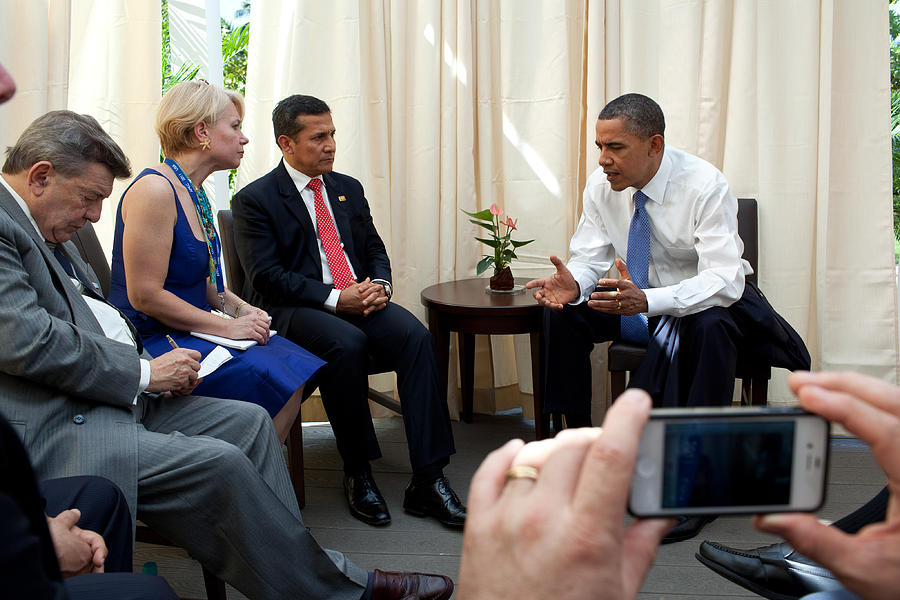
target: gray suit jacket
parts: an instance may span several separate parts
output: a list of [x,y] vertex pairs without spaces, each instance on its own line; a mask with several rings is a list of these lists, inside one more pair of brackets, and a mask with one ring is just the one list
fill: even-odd
[[[4,187],[0,186],[0,410],[14,426],[26,447],[39,480],[88,473],[113,479],[124,491],[134,515],[137,495],[137,410],[132,404],[140,379],[139,356],[134,348],[106,337],[90,309],[24,213]],[[80,260],[77,250],[69,241],[65,246],[72,263],[95,279],[93,271]]]

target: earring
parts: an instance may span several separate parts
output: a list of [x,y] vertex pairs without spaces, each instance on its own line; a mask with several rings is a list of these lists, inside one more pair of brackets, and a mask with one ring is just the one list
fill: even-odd
[[203,140],[200,144],[201,149],[205,150],[209,150],[211,145],[211,143],[209,139]]

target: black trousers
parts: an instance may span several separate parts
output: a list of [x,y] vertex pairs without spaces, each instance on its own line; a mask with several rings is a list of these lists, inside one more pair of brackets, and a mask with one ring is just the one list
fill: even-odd
[[[651,395],[655,406],[724,406],[732,403],[736,367],[738,360],[793,369],[810,367],[809,355],[800,337],[772,308],[755,285],[748,283],[741,298],[729,307],[714,307],[683,317],[666,316],[650,319],[651,334],[646,356],[640,368],[632,374],[629,386],[643,389]],[[546,357],[544,377],[545,411],[586,416],[590,414],[591,382],[589,355],[595,343],[620,339],[620,318],[593,310],[584,303],[555,311],[545,308],[543,322]]]
[[369,410],[367,397],[369,368],[372,361],[378,370],[392,370],[397,372],[399,393],[411,464],[414,471],[430,466],[444,467],[455,450],[446,401],[446,391],[440,388],[435,346],[431,335],[418,319],[403,307],[389,302],[385,308],[366,317],[348,316],[305,307],[295,308],[284,336],[320,357],[328,363],[317,376],[324,407],[328,415],[346,471],[351,472],[367,467],[368,461],[379,458],[381,454]]
[[39,485],[41,493],[46,502],[44,512],[49,516],[55,516],[66,509],[75,508],[81,510],[81,517],[76,525],[80,528],[97,532],[103,537],[109,551],[104,567],[105,573],[120,572],[131,572],[133,551],[132,526],[129,508],[124,495],[114,483],[105,478],[92,476],[77,476],[42,481]]

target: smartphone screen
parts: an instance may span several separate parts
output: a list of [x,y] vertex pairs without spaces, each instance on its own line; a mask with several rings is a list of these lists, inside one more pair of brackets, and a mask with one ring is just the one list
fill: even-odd
[[706,408],[702,409],[661,409],[652,411],[650,421],[642,434],[628,509],[637,516],[692,514],[729,514],[783,511],[814,511],[823,503],[828,449],[828,423],[820,417],[794,409],[758,409]]
[[789,420],[763,423],[711,422],[666,423],[665,428],[665,460],[662,485],[662,508],[717,506],[752,506],[772,504],[788,504],[790,500],[795,423]]

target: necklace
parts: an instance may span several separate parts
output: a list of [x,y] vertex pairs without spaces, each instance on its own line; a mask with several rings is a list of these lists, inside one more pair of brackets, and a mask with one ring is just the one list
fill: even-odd
[[216,286],[217,294],[220,301],[222,313],[225,309],[225,300],[224,279],[222,275],[221,260],[221,245],[217,231],[215,227],[210,203],[202,187],[197,190],[190,180],[178,164],[170,158],[166,158],[163,162],[171,168],[188,192],[194,204],[205,238],[210,257],[209,265],[210,271],[210,282]]

